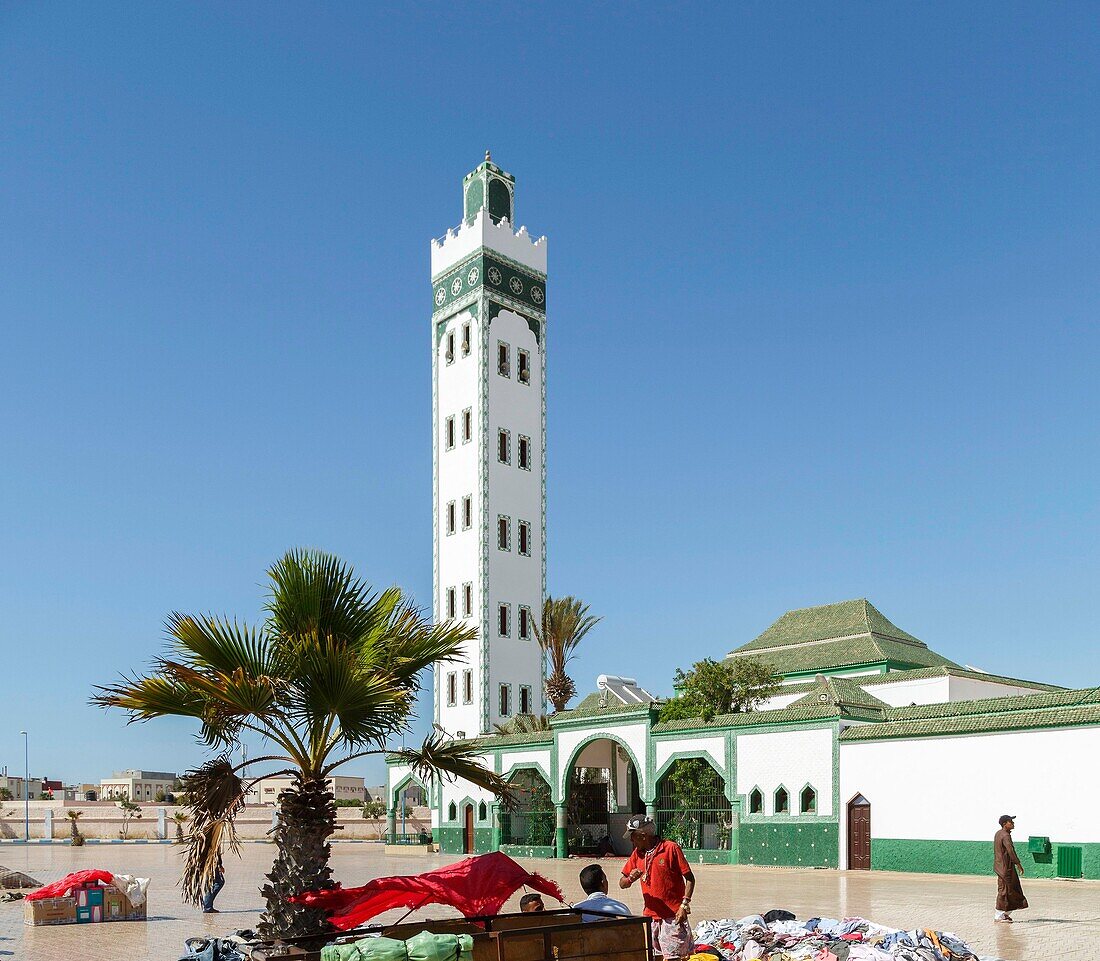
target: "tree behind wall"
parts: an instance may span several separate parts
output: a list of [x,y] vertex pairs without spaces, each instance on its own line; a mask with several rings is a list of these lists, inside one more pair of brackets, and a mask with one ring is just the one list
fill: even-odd
[[684,720],[698,718],[708,722],[718,715],[751,711],[778,691],[780,686],[779,679],[763,664],[750,658],[727,659],[721,662],[708,658],[694,664],[690,671],[677,670],[673,679],[678,695],[662,704],[660,721]]

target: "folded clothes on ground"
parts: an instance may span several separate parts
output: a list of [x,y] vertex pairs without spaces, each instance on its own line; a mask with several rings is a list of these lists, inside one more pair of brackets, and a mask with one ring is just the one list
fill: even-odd
[[752,915],[737,919],[718,919],[700,921],[695,930],[696,943],[725,961],[997,961],[989,958],[979,958],[962,939],[953,934],[929,929],[902,930],[886,927],[862,918],[835,919],[815,917],[803,922],[788,916],[790,912],[774,910],[764,916]]

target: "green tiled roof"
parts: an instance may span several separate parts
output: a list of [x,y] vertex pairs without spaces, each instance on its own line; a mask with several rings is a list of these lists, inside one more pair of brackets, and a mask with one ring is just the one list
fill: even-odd
[[[598,693],[592,693],[587,696],[573,709],[551,715],[551,724],[584,719],[618,715],[635,714],[645,714],[651,709],[649,704],[623,704],[615,695],[602,695]],[[606,706],[600,706],[601,696]]]
[[718,715],[709,722],[705,722],[701,718],[687,719],[656,723],[652,729],[655,734],[701,728],[723,728],[746,727],[775,724],[787,724],[818,720],[837,720],[841,714],[836,706],[828,703],[811,702],[797,706],[793,705],[779,709]]
[[829,704],[842,709],[856,707],[880,712],[889,708],[886,703],[863,690],[856,679],[837,677],[822,677],[815,680],[810,686],[809,692],[788,706],[795,707],[812,703]]
[[1072,690],[886,709],[884,723],[850,727],[842,733],[841,739],[847,741],[875,740],[889,738],[982,733],[1027,728],[1069,726],[1100,723],[1100,688],[1084,690]]
[[827,605],[789,611],[756,638],[731,652],[730,657],[751,656],[782,675],[871,664],[890,664],[916,668],[940,666],[959,667],[955,663],[931,650],[920,640],[897,627],[864,598]]
[[553,734],[550,730],[504,735],[487,735],[479,738],[469,739],[465,743],[471,743],[488,748],[518,745],[550,745],[553,741]]

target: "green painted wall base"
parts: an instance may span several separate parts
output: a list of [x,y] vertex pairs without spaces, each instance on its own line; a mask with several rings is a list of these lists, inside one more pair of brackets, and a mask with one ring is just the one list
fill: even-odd
[[[992,836],[989,841],[921,840],[872,838],[872,869],[924,873],[992,875]],[[1025,872],[1025,883],[1027,877],[1052,878],[1056,876],[1057,850],[1060,844],[1070,844],[1083,848],[1083,877],[1090,879],[1100,879],[1100,843],[1081,843],[1052,841],[1052,851],[1047,854],[1030,854],[1026,839],[1014,842]]]
[[736,863],[731,858],[731,852],[728,850],[704,850],[684,849],[684,854],[686,859],[689,863],[708,864],[725,864]]
[[767,866],[800,867],[823,867],[836,868],[838,864],[838,821],[785,823],[747,822],[742,820],[739,832],[739,863]]
[[501,844],[500,850],[513,858],[544,858],[551,859],[555,857],[555,847],[550,845]]
[[[433,837],[441,852],[451,854],[464,854],[465,846],[464,828],[460,827],[442,827],[433,830]],[[492,852],[493,832],[492,827],[475,827],[474,834],[474,850],[477,854]]]

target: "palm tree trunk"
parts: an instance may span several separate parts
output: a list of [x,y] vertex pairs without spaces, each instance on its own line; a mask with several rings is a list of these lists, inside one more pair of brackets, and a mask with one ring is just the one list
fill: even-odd
[[328,841],[335,829],[336,811],[333,795],[322,780],[309,779],[296,775],[293,785],[282,793],[279,799],[279,820],[273,834],[278,853],[273,868],[262,890],[267,906],[260,924],[260,931],[266,937],[305,937],[325,934],[333,930],[322,911],[288,903],[289,896],[334,887],[329,863],[331,851]]

